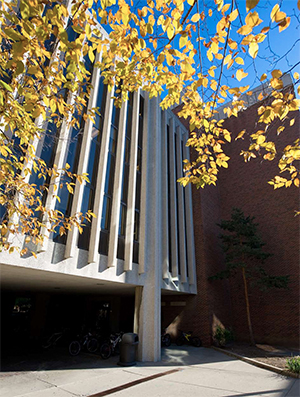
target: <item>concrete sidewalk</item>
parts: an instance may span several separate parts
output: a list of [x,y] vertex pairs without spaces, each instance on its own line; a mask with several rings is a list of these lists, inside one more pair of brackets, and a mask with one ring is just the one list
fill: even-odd
[[[300,379],[288,378],[248,364],[225,355],[212,349],[188,347],[171,347],[163,350],[162,362],[156,363],[139,363],[133,367],[121,367],[117,365],[118,357],[105,361],[96,356],[82,354],[80,360],[75,364],[63,368],[57,369],[21,372],[0,372],[0,397],[72,397],[98,395],[99,397],[108,395],[118,397],[153,396],[172,397],[189,395],[202,397],[219,396],[245,396],[283,397],[300,396]],[[110,390],[119,387],[118,391]]]

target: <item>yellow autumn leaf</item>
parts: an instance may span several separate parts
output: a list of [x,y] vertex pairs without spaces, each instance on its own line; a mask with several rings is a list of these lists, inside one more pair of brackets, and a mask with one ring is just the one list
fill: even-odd
[[258,4],[259,0],[246,0],[246,11],[248,12],[252,9]]
[[248,75],[248,73],[245,73],[243,69],[239,69],[238,71],[237,69],[236,76],[237,80],[240,81]]
[[230,4],[228,3],[229,4],[225,4],[222,9],[222,11],[221,11],[224,16],[224,13],[230,8]]
[[193,15],[191,19],[191,21],[195,23],[199,21],[201,17],[199,13],[197,13]]
[[290,22],[291,18],[289,17],[285,17],[287,18],[284,18],[282,22],[280,22],[278,26],[279,26],[279,32],[281,32],[287,28],[288,28],[289,24],[290,26]]
[[188,35],[186,33],[185,35],[181,35],[180,39],[179,40],[179,46],[180,48],[184,47],[187,43],[188,39]]
[[255,10],[254,12],[250,12],[246,17],[245,19],[246,25],[248,25],[252,27],[252,28],[258,26],[262,21],[259,17],[258,13]]
[[278,69],[274,69],[271,73],[273,78],[277,78],[277,79],[281,77],[282,76],[282,72]]
[[243,130],[239,133],[235,139],[236,140],[241,139],[242,137],[242,140],[244,135],[246,131],[245,129]]
[[267,77],[267,74],[265,73],[261,76],[260,81],[264,81]]
[[255,59],[257,55],[259,47],[257,43],[250,43],[249,46],[249,53],[252,58]]
[[237,18],[238,14],[238,9],[235,9],[229,16],[229,21],[232,22]]
[[252,31],[252,27],[248,25],[244,25],[239,29],[237,30],[237,34],[238,33],[241,35],[245,35],[245,36],[251,33]]
[[214,80],[212,80],[210,84],[211,89],[215,91],[217,88],[217,82]]
[[244,61],[241,57],[237,57],[234,59],[237,64],[244,65]]
[[265,138],[266,139],[264,135],[259,135],[259,136],[256,141],[257,144],[260,145],[265,142]]

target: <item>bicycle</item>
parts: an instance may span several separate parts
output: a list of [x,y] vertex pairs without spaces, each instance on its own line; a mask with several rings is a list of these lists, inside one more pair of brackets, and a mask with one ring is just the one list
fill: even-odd
[[107,359],[117,350],[120,343],[122,339],[123,333],[124,332],[119,332],[121,333],[111,334],[109,339],[110,340],[105,342],[101,345],[100,350],[100,355],[102,358],[103,359]]
[[64,336],[66,332],[65,328],[64,330],[63,330],[59,332],[55,332],[49,336],[46,340],[42,345],[42,348],[47,349],[51,348],[49,347],[55,347],[58,342]]
[[180,331],[181,334],[180,335],[176,340],[177,347],[178,346],[182,346],[186,341],[190,344],[196,347],[200,347],[202,344],[202,343],[199,337],[195,336],[192,336],[192,331],[187,332]]
[[172,343],[170,334],[168,332],[167,334],[165,329],[161,336],[161,344],[167,347],[169,347],[171,344]]
[[93,337],[91,333],[89,332],[82,337],[79,336],[79,334],[77,339],[72,341],[69,345],[69,351],[70,355],[75,356],[79,354],[81,350],[85,347],[89,353],[94,353],[98,350],[99,346],[99,343],[97,339]]

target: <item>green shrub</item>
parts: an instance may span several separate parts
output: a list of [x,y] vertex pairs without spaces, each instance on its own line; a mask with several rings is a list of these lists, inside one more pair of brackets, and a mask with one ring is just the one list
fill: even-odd
[[289,370],[291,371],[299,374],[300,372],[300,356],[295,356],[297,357],[292,357],[287,359],[286,361],[286,365]]
[[214,338],[220,346],[224,346],[229,342],[234,340],[233,330],[225,328],[218,325],[214,334]]

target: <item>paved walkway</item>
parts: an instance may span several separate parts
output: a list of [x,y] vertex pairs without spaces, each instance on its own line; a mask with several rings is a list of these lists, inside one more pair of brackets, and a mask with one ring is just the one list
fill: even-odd
[[96,396],[100,397],[108,395],[118,397],[179,397],[186,396],[193,397],[246,396],[283,397],[300,396],[300,380],[286,377],[256,367],[230,357],[222,353],[207,348],[181,347],[172,346],[163,350],[162,362],[156,363],[139,363],[133,367],[120,367],[116,364],[119,358],[115,357],[107,361],[102,360],[98,357],[86,354],[78,355],[78,361],[63,366],[59,369],[54,369],[46,365],[34,371],[9,371],[0,373],[0,397],[63,397]]

